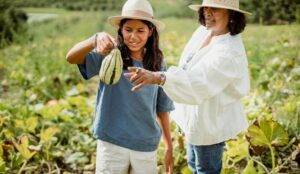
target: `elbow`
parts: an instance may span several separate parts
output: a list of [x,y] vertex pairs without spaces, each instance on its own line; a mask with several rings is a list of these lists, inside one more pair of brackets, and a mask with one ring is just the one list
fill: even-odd
[[70,53],[69,51],[66,56],[66,59],[68,63],[72,64],[76,64],[76,63]]

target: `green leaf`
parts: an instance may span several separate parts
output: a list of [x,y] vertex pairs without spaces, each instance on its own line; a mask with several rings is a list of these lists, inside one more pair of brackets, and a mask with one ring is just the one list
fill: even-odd
[[58,117],[60,113],[63,109],[63,107],[57,104],[58,105],[54,105],[46,106],[39,110],[38,113],[42,115],[45,118],[51,119],[56,118]]
[[192,173],[188,166],[185,166],[185,167],[181,169],[181,174],[192,174]]
[[262,146],[266,147],[273,146],[283,146],[287,144],[289,140],[287,131],[278,123],[272,120],[263,120],[259,122],[259,126],[253,125],[252,125],[248,128],[248,132],[247,135],[250,139],[250,143],[255,146]]
[[232,159],[234,163],[236,163],[245,158],[249,156],[249,144],[246,140],[242,138],[238,138],[237,140],[233,140],[229,141],[226,143],[226,147],[227,151],[225,153]]
[[254,164],[253,160],[249,160],[246,167],[245,168],[242,173],[243,174],[257,174],[257,172],[254,166]]
[[0,158],[4,157],[3,156],[3,153],[2,142],[0,142]]
[[225,167],[223,167],[221,173],[222,174],[235,174],[238,172],[233,168],[235,167],[229,167],[231,168]]
[[24,159],[20,153],[11,153],[10,156],[11,164],[11,168],[20,168],[23,163]]
[[273,146],[282,146],[286,145],[289,141],[288,134],[284,127],[279,124],[279,123],[272,120],[268,120],[270,121],[264,121],[260,122],[260,126],[263,131],[264,133],[265,131],[266,136]]
[[269,144],[268,140],[264,133],[259,127],[255,125],[251,125],[248,129],[248,131],[247,135],[251,138],[250,141],[252,145],[259,146],[268,146]]
[[75,163],[79,163],[83,164],[88,162],[89,160],[84,153],[80,152],[75,152],[77,153],[74,153],[69,156],[65,159],[66,163],[71,164]]
[[5,168],[6,166],[4,160],[3,161],[2,157],[0,157],[0,173],[5,173]]
[[88,100],[84,97],[80,96],[75,96],[77,97],[71,97],[66,100],[72,105],[79,107],[82,105],[86,105],[87,101]]
[[60,131],[60,129],[56,127],[50,127],[45,130],[42,130],[41,132],[40,139],[41,137],[40,141],[43,143],[49,142],[54,135]]
[[2,127],[4,123],[6,118],[1,115],[0,120],[0,126]]
[[38,118],[36,117],[29,117],[29,118],[25,120],[19,119],[14,120],[15,126],[24,130],[26,130],[30,132],[34,133],[35,129],[37,126],[38,122]]
[[19,144],[15,142],[13,142],[17,150],[21,153],[22,157],[26,159],[27,160],[28,160],[37,152],[30,152],[29,148],[28,150],[29,142],[28,138],[27,136],[23,136],[22,138],[21,136],[21,143]]
[[34,133],[35,132],[35,128],[37,127],[38,122],[38,118],[36,117],[32,117],[28,118],[25,122],[26,126],[27,126],[27,130],[30,132]]

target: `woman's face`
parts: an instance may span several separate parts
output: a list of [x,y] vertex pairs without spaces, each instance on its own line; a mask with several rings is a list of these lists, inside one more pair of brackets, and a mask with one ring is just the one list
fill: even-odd
[[129,50],[133,52],[142,51],[144,48],[145,44],[146,44],[148,39],[152,34],[152,30],[144,23],[140,20],[127,20],[124,24],[122,28],[122,32],[124,40],[125,45],[129,48]]
[[216,8],[207,7],[204,7],[203,12],[203,13],[205,20],[206,27],[216,33],[227,33],[228,31],[229,13],[230,12],[226,9]]

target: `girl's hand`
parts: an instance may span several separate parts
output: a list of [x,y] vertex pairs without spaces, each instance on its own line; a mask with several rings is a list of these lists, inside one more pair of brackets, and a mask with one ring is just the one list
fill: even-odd
[[117,44],[115,40],[112,36],[107,33],[103,32],[102,32],[95,34],[94,43],[95,41],[94,46],[95,48],[98,53],[105,56],[109,54],[113,48],[117,46]]
[[155,84],[159,84],[160,80],[160,77],[158,73],[149,71],[145,69],[137,67],[128,67],[129,73],[125,73],[124,75],[129,78],[130,78],[130,81],[134,84],[134,88],[133,86],[132,91],[136,91],[143,87],[143,86],[148,85]]

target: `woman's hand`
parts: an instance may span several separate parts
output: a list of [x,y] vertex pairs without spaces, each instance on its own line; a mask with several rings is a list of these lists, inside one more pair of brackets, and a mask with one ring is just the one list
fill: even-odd
[[146,85],[155,84],[160,84],[160,77],[159,73],[155,72],[153,72],[146,70],[142,68],[136,67],[128,67],[129,73],[126,73],[124,74],[125,76],[130,78],[130,81],[134,84],[134,88],[133,86],[132,91],[136,91],[140,89],[142,87]]
[[115,40],[112,36],[105,32],[100,32],[95,35],[96,38],[94,38],[95,41],[94,46],[97,52],[100,54],[105,56],[109,54],[113,48],[117,46],[117,44]]
[[164,158],[165,166],[165,170],[166,174],[172,174],[173,172],[173,156],[172,147],[171,149],[167,149],[165,153],[165,160]]

